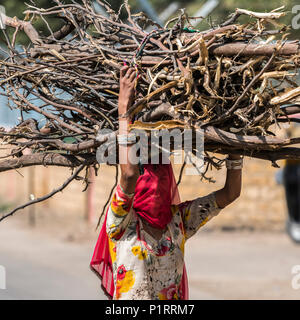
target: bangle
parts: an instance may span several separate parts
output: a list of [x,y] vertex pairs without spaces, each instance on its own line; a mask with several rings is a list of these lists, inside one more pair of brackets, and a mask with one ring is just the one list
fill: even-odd
[[136,142],[136,134],[134,133],[131,133],[127,134],[121,134],[117,135],[117,140],[119,145],[128,145],[135,144]]
[[243,160],[242,158],[237,160],[231,160],[227,158],[225,160],[227,170],[228,169],[234,169],[239,170],[237,169],[242,169],[243,165]]

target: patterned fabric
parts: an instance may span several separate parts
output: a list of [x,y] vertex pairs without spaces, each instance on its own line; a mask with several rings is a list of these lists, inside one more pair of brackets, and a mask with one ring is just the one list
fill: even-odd
[[215,191],[206,196],[198,198],[192,201],[187,201],[178,205],[172,205],[172,211],[173,217],[166,230],[159,241],[144,231],[142,219],[137,215],[132,207],[133,199],[124,193],[118,185],[112,200],[107,216],[106,228],[109,240],[109,248],[113,266],[113,275],[115,287],[113,299],[138,300],[174,300],[181,299],[182,294],[180,285],[183,273],[184,261],[184,248],[186,240],[195,234],[197,230],[220,212],[215,199]]

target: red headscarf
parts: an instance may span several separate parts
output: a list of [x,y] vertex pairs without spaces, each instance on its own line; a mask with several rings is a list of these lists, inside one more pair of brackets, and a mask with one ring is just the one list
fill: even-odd
[[157,228],[164,229],[171,220],[172,219],[171,204],[180,204],[180,200],[178,190],[173,172],[171,164],[157,165],[148,164],[144,166],[144,172],[137,181],[134,200],[133,207],[137,214],[146,220],[151,225]]
[[[163,164],[156,165],[148,164],[144,166],[144,172],[137,181],[134,200],[133,207],[137,214],[143,218],[153,226],[157,228],[164,229],[172,219],[171,204],[180,204],[180,198],[173,171],[171,164]],[[90,265],[91,269],[100,277],[103,291],[110,299],[113,297],[114,289],[113,273],[111,259],[109,251],[109,246],[108,237],[106,231],[106,226],[107,212],[101,229]],[[188,284],[185,266],[184,267],[181,288],[184,300],[188,300]]]

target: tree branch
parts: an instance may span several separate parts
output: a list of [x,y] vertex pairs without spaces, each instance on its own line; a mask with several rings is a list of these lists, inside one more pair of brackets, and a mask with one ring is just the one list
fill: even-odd
[[20,20],[16,17],[13,18],[9,17],[2,13],[1,15],[3,23],[7,26],[15,28],[19,28],[20,30],[24,30],[24,31],[33,44],[38,44],[36,45],[42,44],[42,40],[40,38],[38,33],[35,29],[30,22]]
[[96,158],[94,154],[71,155],[55,153],[37,153],[39,154],[24,155],[19,158],[15,158],[6,160],[0,162],[0,172],[4,172],[10,170],[23,168],[31,166],[37,166],[41,165],[46,166],[53,166],[68,167],[72,168],[77,167],[83,164],[88,166],[96,163]]
[[53,191],[48,194],[44,196],[30,201],[24,204],[17,207],[8,213],[7,214],[3,214],[1,218],[0,216],[0,222],[6,218],[13,215],[13,214],[19,210],[26,208],[28,206],[44,201],[55,195],[57,193],[61,191],[67,187],[78,175],[85,167],[85,165],[82,165],[78,168],[77,168],[73,174],[58,188],[53,190]]

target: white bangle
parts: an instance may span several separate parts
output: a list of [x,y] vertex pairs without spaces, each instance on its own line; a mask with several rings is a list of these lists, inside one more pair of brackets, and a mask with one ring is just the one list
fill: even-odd
[[131,133],[127,134],[123,134],[117,135],[117,140],[119,145],[128,145],[135,144],[136,142],[136,134],[134,133]]
[[225,161],[227,170],[228,169],[234,169],[238,170],[243,168],[243,160],[242,158],[237,160],[230,159],[226,158]]
[[242,165],[241,166],[227,167],[228,170],[240,170],[244,167]]

